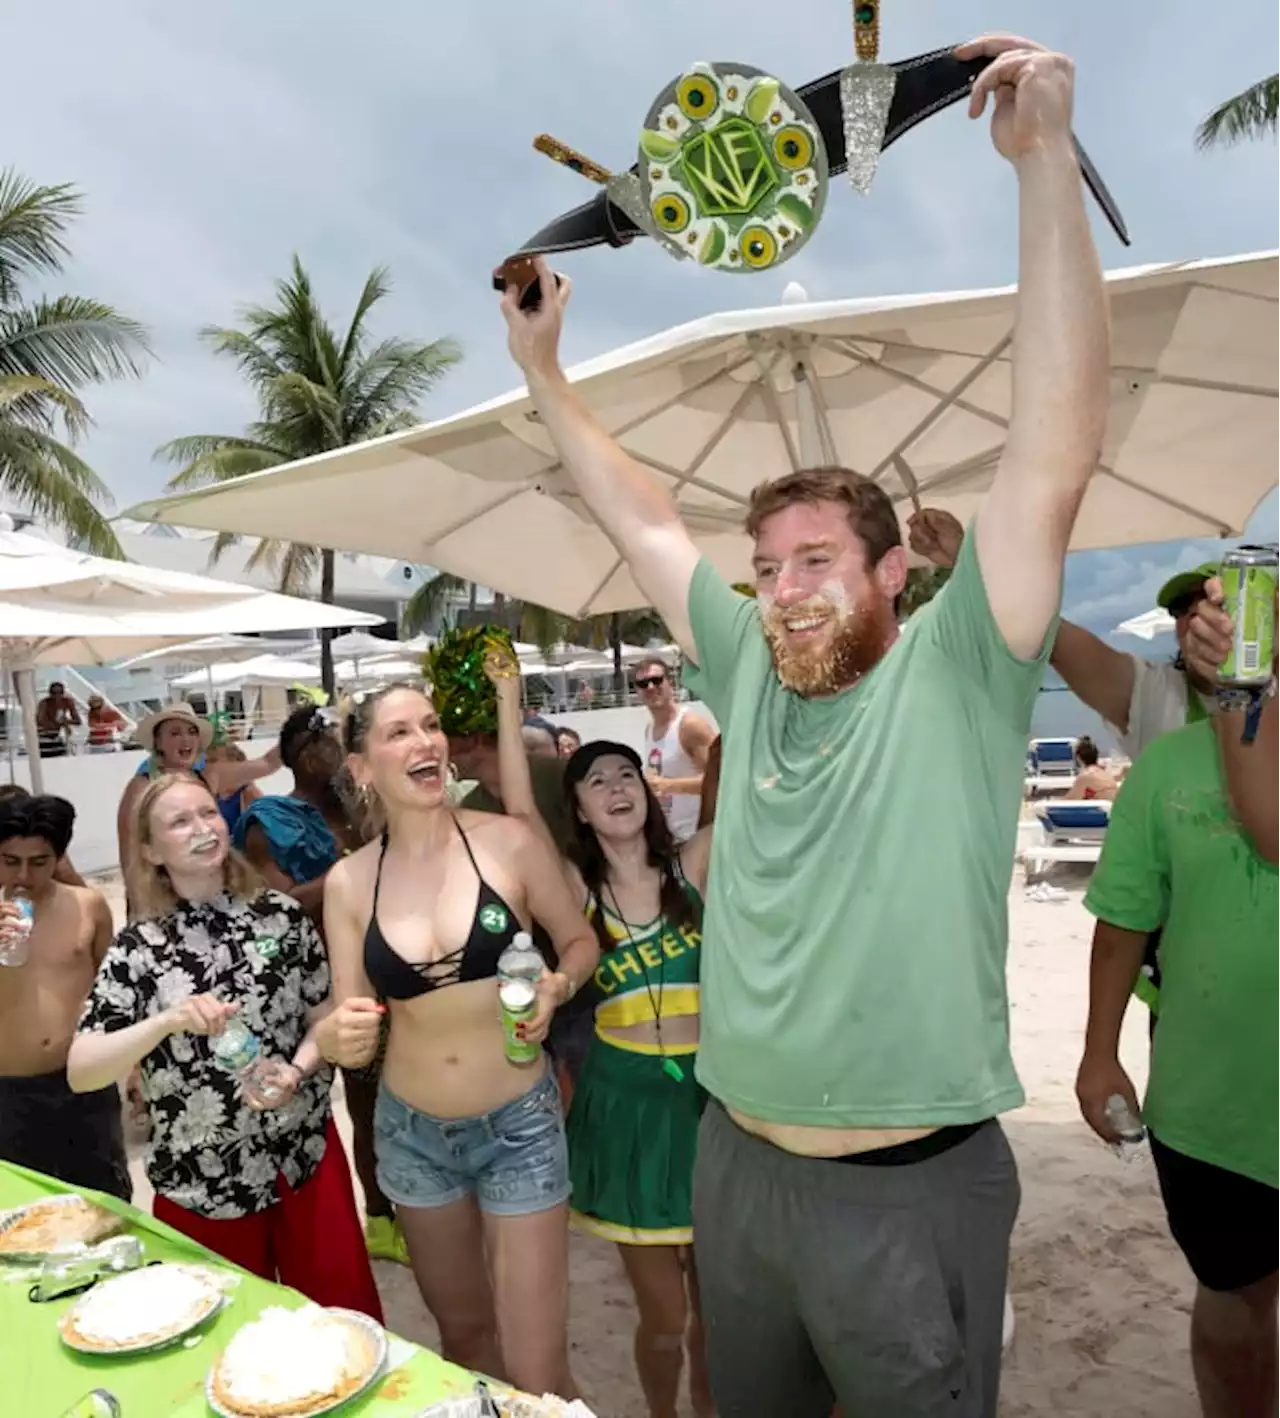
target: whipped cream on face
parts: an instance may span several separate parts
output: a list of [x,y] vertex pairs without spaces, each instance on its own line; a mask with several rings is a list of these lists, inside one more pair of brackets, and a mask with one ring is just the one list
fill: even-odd
[[316,1306],[291,1311],[280,1307],[265,1308],[257,1319],[236,1332],[219,1363],[219,1375],[229,1398],[260,1404],[281,1403],[313,1394],[325,1394],[359,1376],[360,1366],[356,1338],[349,1323],[329,1315]]
[[97,1287],[82,1302],[74,1321],[76,1331],[86,1339],[105,1344],[125,1344],[140,1337],[179,1327],[209,1305],[211,1282],[174,1266],[159,1265],[128,1272]]

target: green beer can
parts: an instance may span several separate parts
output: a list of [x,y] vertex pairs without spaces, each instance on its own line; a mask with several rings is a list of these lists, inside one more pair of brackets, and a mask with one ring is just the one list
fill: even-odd
[[1221,567],[1225,611],[1232,621],[1234,629],[1232,647],[1219,673],[1220,682],[1226,687],[1247,689],[1264,685],[1271,679],[1276,647],[1277,548],[1272,547],[1243,546],[1230,551],[1224,556]]

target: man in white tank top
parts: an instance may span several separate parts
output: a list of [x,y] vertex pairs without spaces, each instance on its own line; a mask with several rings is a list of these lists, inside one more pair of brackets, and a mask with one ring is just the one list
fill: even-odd
[[687,841],[696,831],[701,790],[708,752],[717,732],[709,721],[690,708],[676,704],[672,676],[663,660],[656,658],[638,663],[634,673],[634,684],[651,718],[645,729],[644,759],[650,784],[661,803],[669,827],[677,843]]

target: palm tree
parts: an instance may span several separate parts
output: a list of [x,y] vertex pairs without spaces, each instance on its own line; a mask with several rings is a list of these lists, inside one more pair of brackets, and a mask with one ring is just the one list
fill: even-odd
[[951,575],[951,569],[930,566],[908,568],[906,584],[899,599],[897,609],[899,617],[904,620],[930,602],[948,581]]
[[[459,346],[449,337],[422,344],[396,337],[373,342],[368,322],[371,311],[391,290],[387,271],[379,267],[368,276],[347,329],[340,336],[319,309],[309,276],[295,254],[290,278],[276,283],[276,304],[245,309],[240,327],[207,327],[200,334],[215,353],[234,359],[251,384],[259,402],[259,417],[242,435],[200,434],[175,439],[158,450],[157,456],[181,466],[168,488],[179,491],[231,480],[284,463],[368,440],[416,424],[418,402],[462,358]],[[310,545],[263,539],[247,564],[269,568],[287,593],[310,590],[319,567],[321,601],[333,603],[335,552]],[[333,696],[332,631],[321,631],[323,689]],[[224,533],[214,541],[214,561],[235,538]]]
[[[613,654],[615,690],[620,693],[626,683],[622,655],[624,644],[642,645],[671,639],[664,620],[652,609],[598,615],[582,619],[572,618],[531,602],[512,601],[495,591],[493,611],[488,619],[508,626],[515,639],[536,645],[546,655],[562,643],[597,649],[609,648]],[[423,583],[406,604],[402,613],[405,630],[412,635],[429,628],[460,592],[469,592],[469,616],[475,618],[477,586],[451,573],[440,572]]]
[[1280,88],[1280,75],[1273,75],[1256,83],[1223,103],[1203,120],[1196,131],[1196,145],[1202,150],[1236,143],[1240,141],[1258,139],[1277,132],[1278,92]]
[[438,572],[422,582],[402,608],[401,620],[404,631],[411,636],[427,631],[439,620],[460,593],[467,592],[471,611],[475,611],[477,587],[463,578],[444,572]]
[[70,253],[64,232],[81,211],[81,196],[71,185],[37,186],[10,168],[0,170],[0,484],[25,510],[64,529],[80,545],[98,554],[122,559],[122,549],[99,507],[111,502],[106,487],[72,447],[91,421],[78,392],[89,384],[139,373],[147,347],[144,328],[102,302],[76,295],[24,297],[23,284],[31,276],[59,274]]

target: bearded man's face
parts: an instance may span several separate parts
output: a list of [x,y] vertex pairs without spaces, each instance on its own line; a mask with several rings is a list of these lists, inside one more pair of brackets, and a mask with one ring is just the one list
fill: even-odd
[[782,685],[808,698],[832,694],[853,684],[882,658],[897,634],[894,600],[905,582],[906,556],[902,548],[891,548],[874,568],[869,566],[865,545],[850,526],[844,508],[835,503],[796,503],[766,518],[757,539],[755,558],[757,593],[762,627]]

